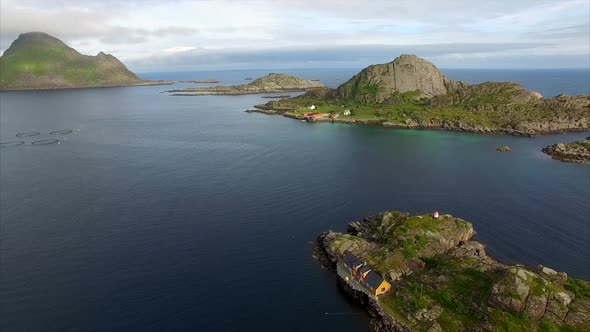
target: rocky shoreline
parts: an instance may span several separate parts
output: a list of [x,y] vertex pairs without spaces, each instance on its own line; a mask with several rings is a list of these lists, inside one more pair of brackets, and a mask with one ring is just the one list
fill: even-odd
[[405,332],[410,331],[493,331],[505,329],[510,325],[512,329],[531,331],[586,331],[590,326],[590,282],[568,278],[566,274],[541,266],[534,267],[514,266],[501,263],[486,255],[484,245],[471,239],[475,232],[470,223],[446,214],[437,220],[429,219],[429,215],[417,216],[396,212],[389,212],[350,223],[346,234],[331,232],[322,233],[318,238],[315,255],[323,266],[334,272],[343,252],[350,252],[364,259],[392,284],[392,293],[374,298],[354,289],[338,276],[337,286],[342,292],[362,305],[370,316],[371,325],[375,331]]
[[584,131],[590,129],[590,96],[569,96],[563,95],[547,98],[514,82],[486,82],[474,85],[463,82],[450,80],[432,63],[412,55],[401,55],[389,63],[368,66],[336,89],[320,87],[297,97],[271,101],[256,108],[301,119],[307,118],[315,121],[367,125],[377,125],[390,128],[417,129],[433,129],[450,131],[528,136],[571,131]]
[[[360,291],[356,290],[340,277],[336,277],[336,284],[338,289],[362,306],[366,311],[370,318],[370,324],[374,331],[379,332],[410,332],[411,330],[398,322],[385,312],[377,300]],[[316,246],[315,255],[323,266],[332,272],[336,274],[336,265],[338,262],[338,256],[332,251],[327,243],[326,237],[331,233],[323,233],[316,239]]]
[[[349,119],[340,117],[336,118],[318,119],[313,122],[322,123],[336,123],[352,125],[369,126],[378,126],[386,128],[399,129],[435,130],[483,134],[493,134],[519,136],[533,137],[538,135],[542,135],[569,132],[583,132],[589,129],[584,127],[581,128],[577,125],[568,123],[547,125],[537,125],[529,127],[522,127],[518,129],[510,128],[491,128],[483,126],[463,123],[457,123],[448,121],[430,122],[424,122],[422,123],[414,122],[406,124],[393,123],[386,120],[372,119],[360,120],[362,119]],[[289,118],[299,120],[304,120],[304,118],[291,112],[279,109],[275,109],[262,105],[256,105],[254,109],[247,110],[248,113],[259,113],[269,115],[280,115]]]
[[33,91],[56,90],[84,89],[116,88],[119,87],[130,87],[153,86],[173,85],[177,81],[159,80],[156,81],[143,81],[135,83],[127,84],[105,85],[90,85],[68,86],[53,86],[41,87],[19,88],[0,88],[0,91]]
[[582,164],[590,164],[590,140],[586,139],[581,141],[569,143],[560,143],[549,146],[542,149],[543,152],[549,155],[554,159],[559,160],[565,162],[570,162]]

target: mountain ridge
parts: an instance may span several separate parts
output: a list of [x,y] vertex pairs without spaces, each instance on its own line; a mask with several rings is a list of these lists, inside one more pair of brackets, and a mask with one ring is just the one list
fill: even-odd
[[85,87],[96,87],[125,86],[145,83],[114,56],[101,51],[95,56],[82,54],[59,39],[42,32],[28,32],[20,35],[0,57],[0,89],[51,89]]

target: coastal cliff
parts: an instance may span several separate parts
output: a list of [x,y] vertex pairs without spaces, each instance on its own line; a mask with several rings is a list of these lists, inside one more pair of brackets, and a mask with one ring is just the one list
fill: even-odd
[[166,84],[166,82],[154,81],[142,81],[121,62],[112,55],[101,52],[94,56],[83,55],[60,40],[45,33],[39,32],[22,33],[0,57],[0,89],[5,90],[50,89],[121,86]]
[[[303,119],[305,113],[331,113],[331,117],[321,121],[355,124],[372,124],[392,128],[435,129],[483,133],[496,133],[527,136],[566,131],[582,131],[590,128],[590,96],[568,96],[562,95],[547,99],[538,93],[526,89],[517,83],[507,82],[487,82],[475,85],[449,80],[432,63],[412,55],[402,55],[390,63],[370,66],[336,89],[320,88],[297,97],[272,101],[263,105],[255,106],[259,109],[296,118]],[[307,109],[311,105],[317,106],[314,110]]]
[[241,95],[267,93],[274,93],[300,91],[307,91],[325,87],[322,83],[284,74],[272,73],[259,78],[249,83],[235,86],[220,86],[208,87],[190,88],[166,91],[175,95],[188,96],[211,95]]
[[379,103],[388,102],[391,97],[392,92],[404,93],[408,92],[419,91],[425,96],[430,97],[447,94],[453,89],[454,82],[446,78],[439,69],[431,63],[414,55],[401,55],[390,63],[378,65],[372,65],[364,69],[348,81],[337,88],[334,94],[341,99],[350,99],[362,102],[374,102]]
[[590,140],[586,139],[581,141],[569,143],[560,143],[552,145],[542,149],[543,152],[553,157],[554,159],[566,162],[570,162],[584,164],[590,164]]
[[321,234],[318,238],[317,255],[321,263],[334,272],[343,254],[349,252],[361,258],[373,269],[377,271],[392,284],[392,292],[377,298],[356,290],[345,280],[338,278],[338,287],[365,307],[371,318],[371,324],[375,331],[578,331],[587,331],[590,327],[590,282],[569,278],[566,274],[541,266],[530,268],[519,265],[513,266],[500,263],[486,255],[484,245],[471,239],[475,232],[471,223],[446,214],[437,219],[429,215],[414,216],[398,212],[389,212],[350,223],[346,234],[331,232]]

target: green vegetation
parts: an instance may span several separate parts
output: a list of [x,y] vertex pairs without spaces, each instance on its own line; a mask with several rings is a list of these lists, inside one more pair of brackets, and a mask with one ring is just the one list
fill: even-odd
[[[349,234],[331,234],[329,247],[339,255],[351,252],[365,261],[372,268],[392,284],[392,292],[378,299],[384,311],[411,330],[427,331],[437,324],[444,331],[555,331],[586,331],[588,326],[589,312],[590,282],[564,278],[558,274],[551,278],[540,270],[531,270],[518,266],[507,266],[494,261],[485,254],[483,245],[468,240],[473,234],[472,225],[468,222],[445,214],[436,219],[429,215],[412,216],[406,213],[386,212],[349,225]],[[567,290],[575,295],[568,300]],[[574,317],[564,320],[566,314]]]
[[577,298],[589,299],[590,301],[590,282],[574,279],[568,279],[564,286],[565,289],[572,292],[576,297]]
[[82,55],[59,40],[42,33],[22,34],[0,58],[0,88],[31,88],[84,86],[121,85],[136,83],[141,81],[121,63],[115,58],[109,55],[101,54],[95,57]]
[[494,309],[491,315],[492,321],[497,331],[510,332],[521,332],[534,331],[534,323],[529,320],[526,316],[522,315],[516,315],[512,314],[502,311]]
[[[365,84],[360,88],[352,87],[352,99],[338,99],[333,97],[315,98],[313,94],[308,94],[298,97],[271,102],[267,106],[275,110],[291,113],[296,116],[301,116],[305,113],[311,112],[307,107],[314,104],[318,107],[313,113],[326,113],[339,114],[337,122],[384,123],[388,126],[401,127],[436,127],[469,129],[486,132],[520,130],[526,131],[529,127],[531,131],[544,130],[529,124],[550,124],[557,119],[571,121],[574,129],[583,123],[590,121],[590,97],[564,97],[546,101],[540,100],[520,86],[513,83],[485,83],[485,86],[475,86],[450,94],[429,98],[423,97],[420,91],[400,93],[394,91],[384,103],[373,103],[373,95],[382,92],[377,84]],[[344,115],[344,110],[350,110],[352,115]],[[362,94],[363,98],[355,98],[356,94]],[[587,142],[586,147],[590,146]]]
[[[443,309],[437,320],[445,331],[456,331],[460,325],[469,330],[469,327],[473,327],[485,320],[486,314],[485,307],[481,304],[486,302],[492,285],[495,280],[495,276],[478,271],[469,267],[469,262],[450,261],[444,255],[435,258],[425,259],[427,266],[425,270],[417,274],[405,278],[397,284],[395,293],[382,298],[381,301],[388,312],[395,316],[404,315],[400,313],[415,312],[437,306]],[[445,283],[433,283],[433,279],[440,275],[445,275]]]
[[538,331],[541,332],[574,332],[578,331],[574,328],[569,326],[560,326],[548,320],[542,320],[538,327]]

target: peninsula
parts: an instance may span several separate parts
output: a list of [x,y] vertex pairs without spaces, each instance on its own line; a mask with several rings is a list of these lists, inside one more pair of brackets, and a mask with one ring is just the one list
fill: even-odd
[[222,95],[242,95],[268,93],[277,93],[301,91],[308,91],[325,87],[322,83],[284,74],[272,73],[259,78],[249,83],[235,86],[220,86],[208,87],[190,88],[166,91],[173,95],[180,96]]
[[553,157],[554,159],[566,162],[571,162],[583,164],[590,164],[590,136],[588,139],[576,142],[568,143],[560,143],[549,146],[543,149],[542,151],[547,154]]
[[0,57],[0,90],[9,90],[50,89],[77,88],[155,85],[172,84],[172,82],[164,81],[145,81],[140,79],[115,57],[101,52],[94,56],[83,55],[60,40],[42,32],[31,32],[21,34]]
[[397,128],[436,129],[482,133],[499,133],[515,135],[533,135],[567,131],[580,131],[590,129],[590,96],[559,96],[547,99],[538,93],[530,91],[518,84],[510,82],[489,82],[473,85],[448,79],[431,63],[414,55],[402,55],[389,63],[369,66],[336,89],[319,88],[297,97],[273,101],[255,107],[267,114],[279,114],[296,119],[354,124],[366,124]]
[[[587,331],[590,327],[590,282],[571,278],[564,273],[541,266],[531,268],[520,265],[513,266],[500,263],[486,255],[484,245],[471,239],[475,232],[471,223],[449,215],[413,215],[397,212],[388,212],[350,223],[346,234],[330,232],[319,235],[316,255],[322,264],[338,274],[337,281],[338,287],[345,293],[362,304],[371,315],[371,323],[376,331]],[[374,293],[373,288],[376,280],[385,286]],[[370,273],[375,274],[370,281]]]

